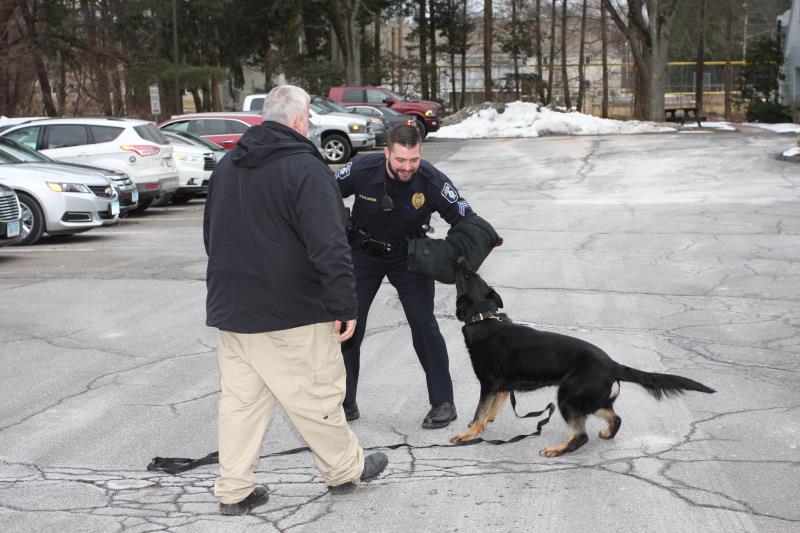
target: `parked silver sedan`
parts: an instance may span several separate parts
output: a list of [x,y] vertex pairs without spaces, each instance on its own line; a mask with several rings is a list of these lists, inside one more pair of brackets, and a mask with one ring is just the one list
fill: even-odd
[[0,183],[12,188],[17,194],[22,214],[21,239],[20,244],[35,244],[44,234],[59,235],[80,233],[103,225],[107,222],[116,223],[119,219],[119,202],[115,189],[109,180],[95,171],[89,171],[53,163],[24,162],[0,146]]
[[10,188],[0,184],[0,247],[15,244],[21,240],[21,212],[16,193]]

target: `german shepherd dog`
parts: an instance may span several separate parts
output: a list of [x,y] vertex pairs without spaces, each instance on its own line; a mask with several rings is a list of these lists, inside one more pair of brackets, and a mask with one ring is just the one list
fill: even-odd
[[480,399],[473,419],[464,433],[454,436],[451,441],[457,443],[475,439],[494,419],[512,391],[529,391],[548,386],[558,386],[557,397],[558,408],[569,428],[569,436],[563,444],[539,451],[543,457],[554,457],[577,450],[588,441],[585,425],[587,415],[594,414],[607,422],[608,426],[599,432],[599,438],[612,439],[620,429],[621,419],[612,408],[619,393],[621,381],[637,383],[657,399],[682,393],[688,390],[710,393],[714,390],[698,382],[676,375],[645,372],[619,364],[598,347],[578,338],[538,330],[512,322],[506,314],[497,312],[503,305],[502,299],[471,267],[466,259],[460,257],[457,262],[456,286],[457,292],[456,317],[465,323],[462,330],[473,368],[480,383]]

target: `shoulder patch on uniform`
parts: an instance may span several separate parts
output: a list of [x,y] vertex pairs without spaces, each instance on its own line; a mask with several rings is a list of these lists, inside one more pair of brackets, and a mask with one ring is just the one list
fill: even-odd
[[350,174],[351,169],[352,165],[352,161],[346,163],[342,168],[335,172],[335,176],[337,180],[346,179]]
[[459,199],[459,195],[457,191],[453,186],[448,183],[445,183],[441,191],[441,195],[450,203],[455,203]]
[[470,208],[470,206],[467,201],[462,199],[463,200],[458,201],[457,206],[458,204],[458,209],[459,213],[462,217],[465,216],[466,210]]

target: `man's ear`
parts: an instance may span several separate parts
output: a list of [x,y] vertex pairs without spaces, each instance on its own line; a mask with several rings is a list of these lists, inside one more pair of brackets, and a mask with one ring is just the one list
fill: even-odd
[[493,290],[492,290],[488,296],[490,299],[494,300],[498,308],[503,308],[504,306],[502,299],[498,293]]

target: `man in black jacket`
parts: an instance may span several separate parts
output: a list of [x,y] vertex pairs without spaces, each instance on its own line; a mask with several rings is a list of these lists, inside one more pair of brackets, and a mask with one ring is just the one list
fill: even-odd
[[366,457],[347,424],[342,407],[346,380],[340,346],[355,330],[356,306],[351,258],[345,232],[345,214],[338,187],[314,145],[308,140],[309,96],[296,86],[280,86],[270,91],[264,110],[264,124],[250,128],[215,170],[210,182],[204,217],[204,241],[208,257],[207,278],[207,325],[219,328],[220,399],[219,404],[219,475],[214,488],[223,514],[245,514],[268,499],[266,488],[255,485],[255,471],[264,435],[276,400],[280,403],[293,425],[308,445],[325,482],[332,488],[375,478],[389,462],[384,454],[376,453]]

